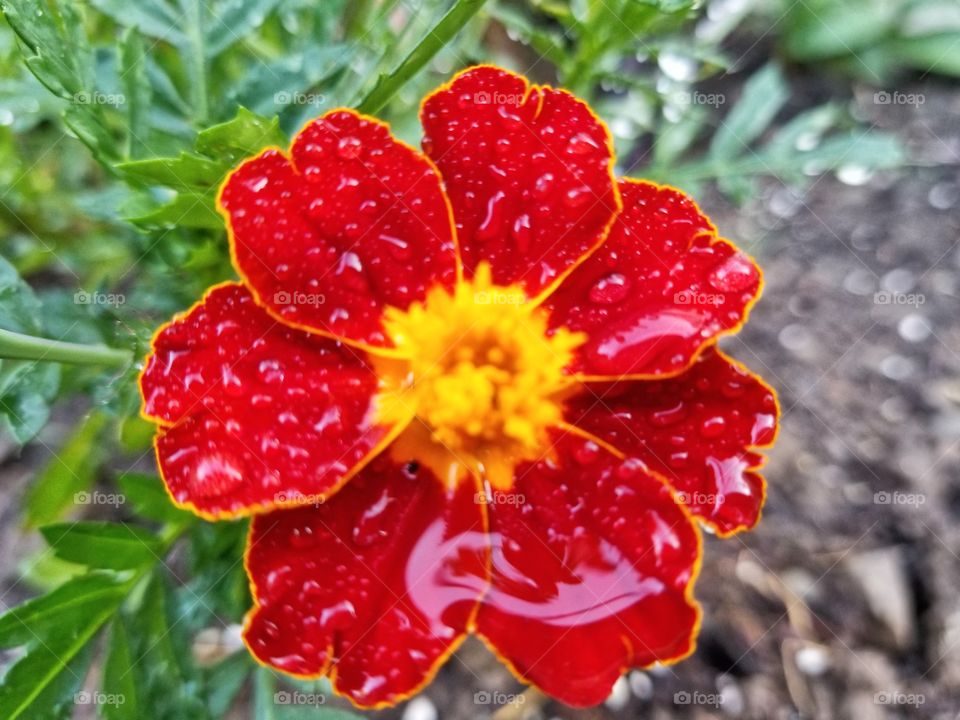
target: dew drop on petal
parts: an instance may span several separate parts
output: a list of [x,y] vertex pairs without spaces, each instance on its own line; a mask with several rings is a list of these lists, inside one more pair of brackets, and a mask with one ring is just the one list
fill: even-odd
[[362,153],[362,142],[357,138],[350,135],[339,140],[337,153],[343,159],[355,159]]
[[597,443],[588,440],[578,447],[574,452],[574,457],[577,462],[583,465],[587,465],[592,463],[599,457],[600,449]]
[[718,437],[724,433],[726,426],[726,420],[721,416],[715,416],[702,421],[700,428],[700,433],[703,438],[714,438]]
[[722,292],[734,292],[745,289],[756,281],[758,276],[756,266],[746,257],[740,253],[736,253],[720,263],[711,271],[708,277],[709,284],[716,290]]
[[589,299],[594,303],[610,305],[618,303],[625,299],[629,291],[630,287],[629,282],[625,276],[619,273],[612,273],[595,282],[588,292]]

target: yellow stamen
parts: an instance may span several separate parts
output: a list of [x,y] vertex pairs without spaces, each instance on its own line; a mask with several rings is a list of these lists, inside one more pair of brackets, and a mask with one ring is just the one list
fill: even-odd
[[385,314],[385,329],[407,360],[375,358],[382,386],[378,406],[378,421],[399,422],[413,413],[417,416],[410,429],[395,443],[393,453],[399,461],[418,460],[447,482],[455,482],[463,471],[472,471],[498,489],[509,489],[516,463],[540,459],[549,449],[547,430],[562,420],[561,401],[572,380],[564,373],[574,349],[584,342],[586,336],[560,328],[548,336],[546,311],[528,305],[526,295],[518,285],[494,286],[489,265],[480,263],[472,280],[459,282],[451,293],[439,286],[430,291],[423,302],[414,303],[405,311],[390,307]]

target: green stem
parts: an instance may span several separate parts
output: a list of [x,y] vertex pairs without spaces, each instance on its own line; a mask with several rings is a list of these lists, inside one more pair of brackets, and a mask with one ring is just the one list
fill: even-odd
[[132,361],[133,355],[130,351],[111,348],[103,345],[86,345],[47,339],[0,329],[0,358],[58,362],[80,365],[104,365],[112,367],[123,367]]
[[357,107],[359,111],[368,114],[376,113],[387,103],[400,88],[423,68],[463,27],[481,8],[487,0],[459,0],[450,10],[423,38],[392,73],[380,76],[376,84]]
[[190,56],[188,65],[197,124],[201,127],[206,125],[208,112],[207,95],[207,73],[204,43],[201,4],[199,0],[190,0],[187,4],[187,21],[188,39]]

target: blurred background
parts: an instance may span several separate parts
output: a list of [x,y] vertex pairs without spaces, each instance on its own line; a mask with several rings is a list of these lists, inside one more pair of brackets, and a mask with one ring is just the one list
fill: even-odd
[[[423,693],[405,706],[364,715],[387,720],[689,718],[943,718],[960,717],[960,61],[960,4],[955,0],[327,0],[3,0],[0,56],[0,329],[109,349],[60,355],[43,347],[0,363],[0,610],[40,597],[45,606],[22,622],[0,622],[0,718],[244,718],[338,720],[356,716],[321,683],[294,683],[255,666],[238,644],[238,624],[249,604],[241,557],[245,523],[202,524],[170,508],[154,473],[150,426],[137,416],[136,365],[155,326],[232,272],[213,198],[220,179],[240,158],[285,139],[307,119],[335,106],[357,106],[388,119],[401,138],[419,144],[418,100],[465,65],[490,61],[573,91],[591,102],[615,135],[621,174],[665,182],[691,192],[725,235],[760,260],[767,287],[745,330],[722,345],[779,389],[783,428],[766,470],[770,491],[762,523],[754,531],[722,542],[708,537],[697,593],[706,617],[697,653],[678,666],[631,672],[598,709],[571,710],[524,689],[479,643],[469,641]],[[112,568],[132,540],[154,550],[120,586],[87,568]]]

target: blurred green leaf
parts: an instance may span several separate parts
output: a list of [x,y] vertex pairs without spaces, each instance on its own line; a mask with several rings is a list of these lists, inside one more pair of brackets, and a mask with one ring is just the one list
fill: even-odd
[[93,411],[80,421],[67,441],[51,458],[27,491],[25,507],[25,525],[32,527],[52,522],[63,516],[68,510],[75,509],[78,494],[85,494],[92,487],[98,465],[103,456],[103,447],[100,436],[109,422],[109,417],[103,412]]
[[118,570],[133,569],[147,565],[158,560],[163,551],[162,543],[153,533],[128,525],[104,522],[82,522],[78,523],[58,523],[41,527],[40,531],[57,556],[65,560],[95,568]]
[[84,575],[70,580],[48,593],[23,603],[0,615],[0,647],[10,648],[45,639],[53,635],[66,634],[69,627],[80,623],[98,607],[118,605],[128,590],[128,585],[112,574],[99,572]]
[[120,702],[103,704],[101,711],[106,720],[138,720],[142,717],[134,675],[130,669],[136,659],[132,656],[126,630],[121,617],[116,617],[111,625],[109,642],[103,671],[102,686],[104,694],[117,698]]
[[137,514],[149,519],[161,522],[181,523],[191,520],[193,516],[188,512],[176,507],[164,487],[161,478],[143,473],[128,472],[118,478],[118,485]]
[[710,156],[718,162],[740,154],[769,127],[774,118],[789,98],[789,90],[780,70],[776,65],[770,64],[757,72],[746,82],[741,96],[714,135],[710,147]]
[[[59,386],[59,367],[52,363],[40,363],[29,360],[0,359],[0,433],[5,432],[20,444],[26,443],[43,427],[49,415],[49,405],[55,396]],[[0,256],[0,328],[20,333],[35,334],[40,332],[41,305],[30,288],[21,280],[14,267]]]

